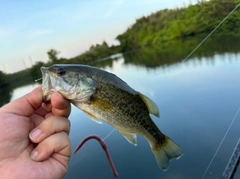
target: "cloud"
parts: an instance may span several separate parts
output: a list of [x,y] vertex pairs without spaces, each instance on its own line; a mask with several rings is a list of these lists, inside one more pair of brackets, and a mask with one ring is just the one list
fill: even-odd
[[40,29],[42,30],[37,30],[33,32],[28,35],[28,38],[32,39],[33,38],[39,38],[37,37],[48,35],[54,33],[54,30],[48,29]]
[[123,4],[123,0],[117,0],[114,2],[114,6],[107,11],[104,15],[104,17],[109,17]]

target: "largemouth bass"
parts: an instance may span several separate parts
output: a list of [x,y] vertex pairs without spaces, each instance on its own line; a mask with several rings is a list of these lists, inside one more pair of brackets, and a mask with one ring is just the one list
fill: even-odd
[[89,118],[98,123],[102,123],[103,120],[112,126],[118,131],[133,145],[137,145],[137,141],[136,134],[143,136],[149,143],[158,165],[162,170],[166,170],[169,165],[169,161],[173,159],[177,159],[181,157],[183,153],[182,149],[168,137],[161,132],[152,120],[149,114],[152,114],[158,117],[160,117],[157,105],[147,97],[131,88],[130,86],[114,74],[105,71],[97,68],[84,65],[71,65],[56,64],[49,67],[41,67],[43,84],[42,85],[45,101],[50,100],[52,92],[57,92],[67,99],[73,104],[87,114]]

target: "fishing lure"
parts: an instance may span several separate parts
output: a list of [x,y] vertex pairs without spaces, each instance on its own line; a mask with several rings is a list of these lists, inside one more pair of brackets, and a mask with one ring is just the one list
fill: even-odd
[[119,176],[113,162],[109,152],[105,143],[104,142],[99,136],[95,135],[91,135],[89,136],[88,136],[82,140],[82,141],[74,151],[74,154],[76,154],[76,153],[85,143],[86,142],[91,139],[96,139],[99,143],[104,151],[107,157],[109,163],[112,170],[113,175],[116,177],[118,177]]

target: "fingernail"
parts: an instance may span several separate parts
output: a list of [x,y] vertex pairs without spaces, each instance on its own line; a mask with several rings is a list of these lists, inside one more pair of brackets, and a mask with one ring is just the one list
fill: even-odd
[[31,154],[30,158],[35,161],[37,159],[38,155],[38,151],[36,150],[34,150]]
[[41,133],[41,130],[40,129],[37,129],[33,130],[30,134],[30,138],[34,140],[37,140]]

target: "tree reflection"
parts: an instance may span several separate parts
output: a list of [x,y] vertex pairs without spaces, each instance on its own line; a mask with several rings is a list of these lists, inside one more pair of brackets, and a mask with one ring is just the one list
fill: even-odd
[[[120,58],[124,58],[124,63],[129,64],[133,64],[139,66],[143,66],[149,68],[155,68],[161,66],[168,66],[177,63],[182,62],[192,51],[206,36],[196,36],[194,37],[186,38],[183,40],[176,40],[170,41],[156,45],[137,49],[125,52],[121,55],[117,55],[104,58],[100,59],[96,61],[85,63],[85,64],[94,66],[102,68],[112,67],[114,61]],[[11,100],[11,93],[15,88],[19,87],[33,83],[35,79],[41,78],[41,74],[40,67],[45,66],[49,66],[53,64],[51,62],[47,63],[39,62],[29,68],[22,71],[11,74],[5,74],[0,71],[0,93],[1,97],[0,102],[0,107]],[[240,50],[239,48],[240,44],[240,38],[235,36],[212,36],[204,42],[189,58],[195,58],[201,61],[203,57],[210,61],[214,64],[214,55],[218,54],[222,55],[228,53],[238,54]],[[74,63],[74,60],[61,58],[56,63]]]
[[[141,48],[143,49],[133,51],[130,53],[125,53],[123,54],[126,64],[131,64],[143,66],[153,68],[165,65],[169,65],[183,61],[192,51],[204,38],[203,36],[199,37],[195,37],[187,38],[183,40],[175,40],[149,47]],[[189,58],[196,58],[201,61],[203,57],[209,60],[213,60],[214,55],[219,54],[232,53],[236,54],[239,53],[240,40],[237,37],[231,36],[224,37],[212,36],[199,47]]]

